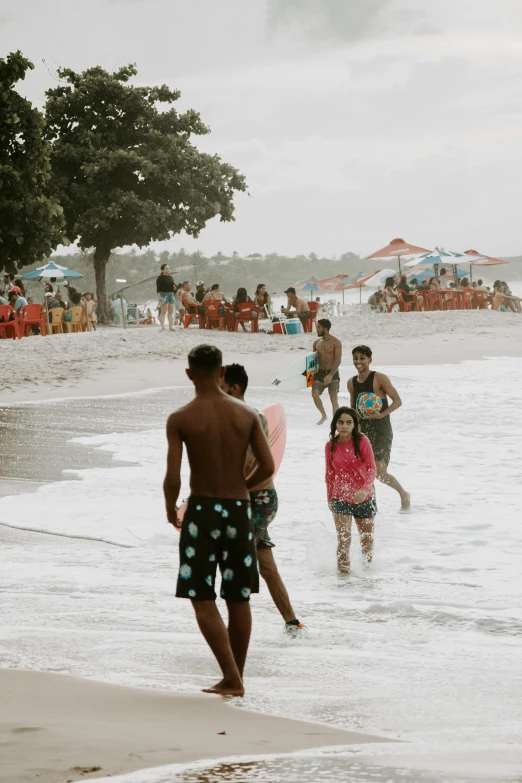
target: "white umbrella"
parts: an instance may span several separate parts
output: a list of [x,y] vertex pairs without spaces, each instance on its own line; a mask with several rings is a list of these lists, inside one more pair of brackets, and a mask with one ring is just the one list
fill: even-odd
[[378,287],[382,285],[388,277],[395,277],[397,274],[396,270],[390,269],[385,269],[381,270],[365,281],[365,286],[372,287]]

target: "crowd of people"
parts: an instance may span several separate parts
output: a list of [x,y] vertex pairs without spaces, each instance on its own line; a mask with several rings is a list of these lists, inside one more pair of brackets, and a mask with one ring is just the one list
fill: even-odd
[[[245,321],[241,319],[240,305],[249,304],[253,305],[250,319],[269,320],[273,314],[271,297],[264,283],[259,283],[254,291],[250,296],[245,287],[239,287],[233,297],[226,297],[218,282],[207,286],[203,280],[197,280],[195,293],[189,280],[175,284],[168,264],[163,264],[156,282],[156,288],[158,303],[158,314],[161,330],[165,330],[167,320],[169,330],[173,331],[176,326],[186,325],[185,316],[190,315],[206,316],[208,304],[212,302],[218,305],[217,311],[220,318],[232,313],[244,331],[246,331]],[[297,315],[303,320],[309,317],[309,306],[305,301],[295,295],[295,289],[288,289],[288,308],[281,308],[289,317],[297,311]]]
[[[59,286],[55,287],[51,282],[46,283],[44,292],[45,302],[45,308],[50,314],[54,310],[61,310],[61,323],[64,331],[68,331],[67,325],[73,321],[73,308],[81,306],[81,326],[83,331],[96,330],[97,319],[96,310],[96,298],[92,292],[80,293],[65,280],[62,285],[63,292]],[[0,305],[8,305],[12,308],[9,320],[14,320],[23,315],[25,306],[37,304],[32,297],[28,296],[22,279],[16,278],[11,272],[3,275],[2,287],[0,291]],[[31,333],[36,334],[40,331],[38,325],[31,325]]]
[[[441,309],[441,301],[443,309],[453,309],[455,305],[452,292],[469,292],[470,296],[470,305],[472,309],[490,306],[495,310],[511,310],[515,312],[522,312],[521,299],[513,295],[506,282],[497,280],[493,285],[492,289],[484,284],[482,279],[471,282],[467,276],[455,281],[451,280],[446,269],[442,268],[439,274],[425,279],[420,283],[414,278],[408,281],[407,276],[403,274],[386,278],[383,289],[372,293],[367,302],[375,312],[390,312],[394,309],[401,310],[404,303],[411,303],[412,309],[418,310],[435,309]],[[438,293],[442,294],[442,299],[432,301],[429,294]]]

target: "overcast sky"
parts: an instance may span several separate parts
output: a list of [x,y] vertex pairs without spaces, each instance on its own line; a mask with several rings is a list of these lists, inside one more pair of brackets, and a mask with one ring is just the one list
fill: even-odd
[[35,103],[43,104],[45,90],[55,85],[55,68],[63,65],[78,71],[98,64],[109,70],[136,61],[139,84],[165,83],[182,91],[179,109],[197,108],[213,131],[204,141],[204,150],[216,152],[246,175],[250,194],[236,197],[236,223],[222,224],[213,220],[197,240],[177,236],[169,247],[243,253],[267,252],[339,255],[350,250],[367,255],[397,236],[426,247],[440,245],[459,251],[473,247],[486,254],[512,255],[521,254],[522,171],[522,0],[205,0],[2,0],[0,7],[0,56],[19,48],[37,67],[21,88]]

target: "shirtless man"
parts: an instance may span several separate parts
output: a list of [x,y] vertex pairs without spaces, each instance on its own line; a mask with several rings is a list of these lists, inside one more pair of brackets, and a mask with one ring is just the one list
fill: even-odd
[[[377,478],[397,491],[401,498],[401,510],[406,510],[410,508],[410,495],[400,484],[395,477],[388,473],[388,466],[390,459],[393,433],[391,425],[390,414],[398,409],[402,404],[401,398],[387,376],[382,373],[371,371],[372,351],[368,346],[360,345],[352,350],[353,362],[358,374],[349,380],[347,385],[352,408],[356,409],[357,399],[361,393],[376,393],[383,401],[381,412],[368,413],[365,418],[361,418],[361,430],[368,438],[372,446],[375,458],[377,471]],[[391,400],[391,404],[388,403],[388,396]]]
[[305,300],[296,295],[296,289],[290,286],[284,293],[286,293],[288,298],[287,308],[281,306],[281,311],[286,314],[288,318],[298,317],[302,323],[310,319],[311,316],[309,306]]
[[[295,637],[303,626],[297,618],[291,604],[286,588],[278,571],[272,551],[274,545],[268,533],[268,526],[275,518],[278,508],[278,498],[272,477],[250,490],[250,497],[255,534],[256,547],[260,573],[266,583],[274,603],[285,621],[285,628],[289,635]],[[229,395],[242,402],[248,385],[248,376],[244,367],[239,364],[226,365],[224,375],[221,379],[221,388]],[[245,475],[249,476],[255,466],[255,459],[249,449],[245,465]],[[259,413],[264,432],[268,439],[268,424],[264,415]]]
[[181,298],[184,308],[187,313],[196,313],[199,306],[199,303],[192,293],[192,289],[191,285],[189,281],[184,281],[182,285]]
[[323,392],[327,387],[334,414],[338,408],[338,397],[340,378],[338,371],[342,361],[342,344],[340,340],[330,334],[331,322],[325,318],[319,320],[316,325],[318,338],[313,345],[313,350],[318,352],[319,358],[319,371],[315,374],[312,389],[312,398],[321,415],[321,419],[316,424],[321,425],[326,421],[327,417],[321,398]]
[[[189,352],[187,374],[195,387],[195,399],[169,416],[167,423],[168,454],[164,490],[168,522],[180,530],[180,564],[176,596],[191,599],[199,627],[220,666],[223,676],[217,684],[204,691],[225,696],[244,695],[243,674],[251,631],[250,595],[259,591],[255,539],[249,496],[249,491],[274,475],[274,461],[258,415],[255,411],[224,393],[219,385],[223,372],[221,352],[214,346],[198,345]],[[176,505],[181,487],[180,473],[183,443],[187,450],[190,468],[190,496],[182,524],[178,520]],[[218,564],[222,575],[221,592],[228,609],[228,631],[216,606],[215,579]],[[256,461],[252,474],[245,478],[244,466],[249,445]]]

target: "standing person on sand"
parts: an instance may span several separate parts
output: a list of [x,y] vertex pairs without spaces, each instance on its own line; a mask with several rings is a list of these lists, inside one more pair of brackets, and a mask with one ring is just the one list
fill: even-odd
[[[278,510],[278,498],[272,477],[250,490],[250,497],[255,534],[255,539],[260,573],[266,583],[275,605],[285,622],[285,629],[292,637],[298,635],[298,631],[304,627],[297,618],[290,602],[289,596],[278,570],[272,551],[274,545],[268,533],[268,527],[275,518]],[[248,376],[244,367],[238,364],[226,365],[224,375],[221,379],[221,387],[227,394],[244,403],[244,397],[248,384]],[[255,466],[255,460],[249,448],[245,464],[245,476],[250,475]],[[265,435],[268,439],[268,423],[264,415],[258,412]]]
[[[164,490],[168,522],[181,531],[179,543],[180,563],[176,596],[191,599],[199,627],[220,666],[224,678],[204,691],[225,696],[240,696],[244,695],[243,674],[251,632],[250,595],[259,591],[254,530],[248,491],[273,476],[275,464],[257,412],[222,392],[219,384],[223,371],[221,350],[209,345],[198,345],[189,352],[187,374],[195,387],[195,399],[169,416],[167,423],[168,454]],[[190,495],[182,523],[178,522],[177,505],[181,484],[180,472],[184,444],[187,450],[190,469]],[[222,575],[221,596],[228,604],[228,631],[216,606],[215,579],[218,564]],[[245,479],[244,466],[249,445],[256,460],[252,473]]]
[[374,483],[376,475],[376,466],[371,444],[367,437],[360,432],[358,415],[354,409],[342,406],[335,413],[331,423],[330,439],[325,448],[327,498],[329,507],[333,515],[338,539],[337,562],[339,572],[343,574],[349,573],[350,565],[351,527],[353,517],[359,532],[362,552],[366,563],[371,563],[373,555],[374,519],[376,511]]
[[319,320],[316,325],[318,338],[313,345],[313,350],[319,354],[319,371],[315,373],[312,389],[312,396],[314,403],[321,414],[321,419],[316,423],[319,425],[323,424],[327,418],[321,398],[323,392],[327,387],[334,414],[338,408],[338,395],[340,382],[339,369],[342,359],[342,344],[339,339],[330,334],[332,323],[326,318]]
[[168,264],[164,264],[160,266],[161,272],[156,281],[157,294],[160,311],[159,316],[161,331],[165,330],[165,315],[167,315],[170,331],[174,331],[173,319],[173,315],[175,300],[175,295],[176,287],[172,278]]
[[[359,373],[349,380],[347,385],[352,407],[357,409],[357,401],[360,394],[365,393],[373,393],[379,396],[383,402],[381,411],[366,415],[361,421],[361,430],[369,439],[373,449],[377,468],[377,478],[397,491],[401,498],[401,506],[402,510],[410,509],[410,495],[400,484],[395,477],[388,473],[388,465],[390,460],[393,437],[390,414],[402,406],[401,398],[387,376],[382,373],[371,371],[372,351],[368,346],[360,345],[352,349],[353,363]],[[391,400],[391,404],[388,403],[388,396]]]

